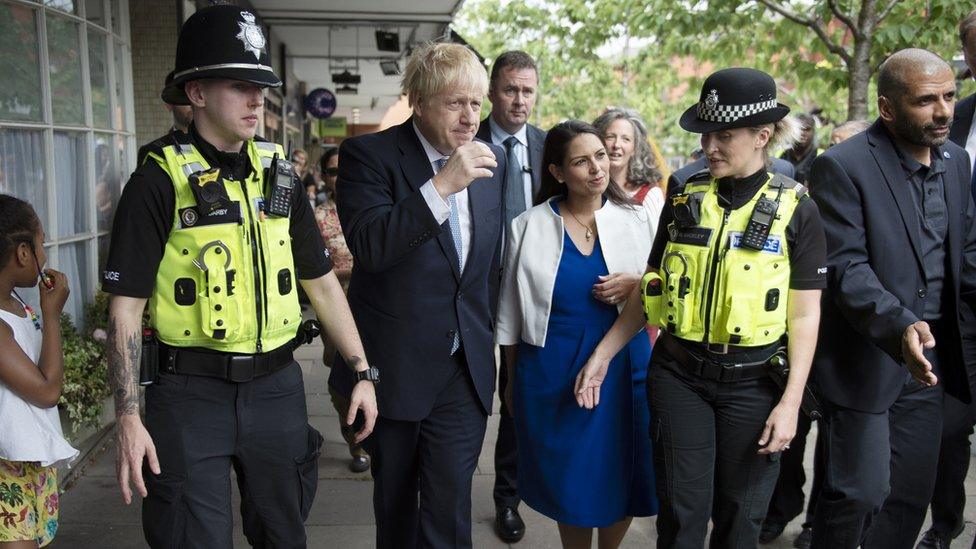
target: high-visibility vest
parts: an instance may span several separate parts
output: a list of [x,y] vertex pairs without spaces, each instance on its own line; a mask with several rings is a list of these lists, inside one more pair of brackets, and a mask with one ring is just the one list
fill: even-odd
[[[761,346],[777,342],[786,331],[790,268],[786,228],[797,206],[806,196],[806,188],[783,175],[769,175],[766,183],[747,204],[732,211],[719,206],[716,180],[707,176],[690,179],[682,194],[672,196],[672,205],[691,199],[693,203],[699,203],[700,222],[694,227],[680,227],[674,222],[668,227],[669,239],[662,257],[660,272],[647,273],[642,281],[644,305],[649,324],[658,326],[677,337],[706,344],[729,344],[743,346]],[[779,194],[777,213],[762,250],[755,250],[741,246],[741,238],[759,198],[764,195],[774,201]]]
[[212,212],[199,209],[189,182],[190,175],[210,169],[209,163],[192,144],[175,144],[164,147],[161,155],[149,154],[171,178],[175,192],[173,223],[158,271],[153,294],[149,301],[150,326],[154,328],[160,341],[173,347],[202,347],[225,352],[254,354],[273,350],[294,339],[301,320],[289,230],[290,218],[267,216],[263,213],[265,173],[275,154],[284,159],[284,151],[279,144],[249,140],[246,149],[251,165],[257,167],[242,181],[222,178],[221,182],[230,200],[229,206]]

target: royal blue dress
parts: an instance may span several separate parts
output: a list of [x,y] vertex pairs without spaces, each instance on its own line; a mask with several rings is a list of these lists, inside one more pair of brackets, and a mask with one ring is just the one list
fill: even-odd
[[520,497],[533,509],[561,523],[582,527],[607,527],[629,516],[650,516],[657,513],[649,424],[649,412],[645,387],[651,349],[646,332],[640,331],[612,361],[600,393],[600,403],[593,411],[578,407],[573,392],[576,376],[603,336],[608,332],[618,315],[616,307],[599,301],[591,293],[598,276],[609,274],[598,239],[591,255],[584,257],[568,235],[564,234],[563,252],[556,278],[545,346],[540,348],[523,342],[519,345],[513,392],[518,454],[518,484]]

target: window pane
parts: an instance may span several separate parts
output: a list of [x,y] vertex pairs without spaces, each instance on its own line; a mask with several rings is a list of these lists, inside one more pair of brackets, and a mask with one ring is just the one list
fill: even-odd
[[104,9],[103,0],[85,0],[86,10],[86,18],[91,22],[104,27],[108,27],[108,23]]
[[88,221],[89,188],[85,181],[87,172],[83,134],[75,132],[54,132],[54,175],[56,183],[56,208],[59,238],[91,231]]
[[84,109],[82,89],[82,72],[79,43],[79,25],[60,17],[47,17],[47,24],[53,118],[55,123],[76,124],[84,124]]
[[111,19],[112,31],[117,35],[121,35],[122,31],[121,13],[119,0],[110,0]]
[[124,71],[127,49],[123,46],[121,42],[115,41],[114,46],[115,82],[115,88],[116,110],[114,118],[115,129],[122,131],[128,130],[126,116],[126,100],[124,83],[126,71]]
[[0,128],[0,192],[18,197],[32,204],[43,224],[49,223],[46,195],[45,175],[44,136],[42,131],[19,130]]
[[79,325],[83,320],[83,303],[90,300],[94,293],[94,289],[89,272],[89,266],[92,262],[88,251],[90,239],[69,244],[59,245],[59,254],[58,269],[65,274],[69,284],[70,293],[63,311],[71,316],[73,322],[77,328],[83,328]]
[[44,4],[50,7],[76,15],[78,14],[78,2],[71,0],[43,0]]
[[106,134],[96,133],[94,141],[95,146],[93,157],[95,161],[95,195],[97,214],[97,231],[109,230],[119,198],[121,185],[120,178],[120,165],[118,143],[112,134]]
[[0,119],[24,121],[42,121],[42,106],[41,81],[37,30],[35,10],[20,6],[0,4],[0,53],[0,72],[3,76],[4,85],[0,86]]
[[89,32],[88,43],[92,102],[93,122],[95,128],[111,129],[111,114],[109,102],[109,92],[107,56],[108,41],[106,36],[96,32]]

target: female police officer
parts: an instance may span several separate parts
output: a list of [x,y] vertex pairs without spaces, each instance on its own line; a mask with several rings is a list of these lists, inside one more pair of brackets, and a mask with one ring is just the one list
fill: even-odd
[[[578,375],[575,391],[579,405],[590,408],[599,404],[600,387],[611,359],[641,324],[641,301],[650,323],[661,326],[662,335],[653,356],[648,382],[659,499],[658,547],[702,547],[710,517],[713,521],[712,547],[753,547],[778,473],[778,455],[794,436],[803,391],[815,348],[818,327],[820,290],[825,287],[825,240],[817,208],[800,184],[767,172],[768,151],[795,140],[797,129],[785,106],[777,103],[775,82],[769,75],[753,69],[735,68],[718,71],[706,79],[698,103],[686,111],[679,122],[685,130],[700,134],[709,169],[692,176],[683,189],[673,189],[663,211],[660,224],[641,289],[635,290],[625,309]],[[786,357],[791,368],[783,391],[769,375],[771,363]]]

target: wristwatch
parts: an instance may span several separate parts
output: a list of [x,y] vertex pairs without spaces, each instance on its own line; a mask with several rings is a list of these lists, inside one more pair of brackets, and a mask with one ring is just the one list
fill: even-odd
[[369,381],[375,384],[380,382],[380,374],[378,369],[374,367],[367,368],[367,370],[356,372],[357,382],[365,380]]

